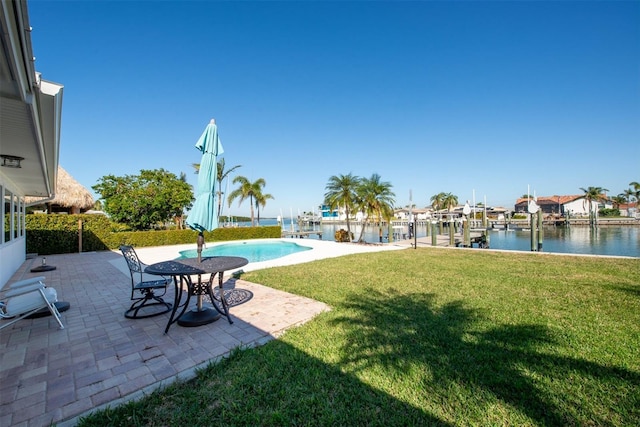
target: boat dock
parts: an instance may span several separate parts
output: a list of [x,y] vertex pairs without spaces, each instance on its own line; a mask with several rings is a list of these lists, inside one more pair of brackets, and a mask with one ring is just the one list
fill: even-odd
[[313,231],[289,231],[283,230],[281,234],[281,237],[302,238],[308,237],[312,235],[317,235],[320,240],[322,237],[323,232],[321,230]]
[[[457,232],[454,236],[454,241],[452,246],[450,236],[443,234],[436,236],[436,246],[441,247],[465,247],[464,240],[464,236]],[[433,246],[432,236],[424,236],[416,238],[394,240],[393,243],[397,245],[415,247],[416,242],[418,247],[423,246]],[[470,233],[470,247],[485,248],[489,249],[490,243],[486,233],[475,230]]]

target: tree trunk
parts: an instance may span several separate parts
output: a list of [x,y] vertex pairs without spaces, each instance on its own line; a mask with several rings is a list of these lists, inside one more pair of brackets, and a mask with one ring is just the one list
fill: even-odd
[[345,208],[346,218],[346,222],[348,237],[348,241],[351,242],[352,242],[351,235],[350,227],[349,216],[350,213],[348,207]]

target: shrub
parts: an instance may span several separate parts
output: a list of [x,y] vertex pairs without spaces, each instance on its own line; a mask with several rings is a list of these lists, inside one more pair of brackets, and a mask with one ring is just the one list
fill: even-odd
[[349,240],[349,234],[347,230],[341,229],[337,231],[336,231],[334,235],[335,241],[338,242],[346,242],[353,241],[354,237],[353,233],[351,231],[350,236],[351,237]]
[[616,208],[614,209],[607,208],[603,208],[599,210],[599,215],[603,217],[620,217],[620,210]]
[[[123,231],[121,225],[112,222],[106,216],[85,214],[73,215],[53,215],[35,214],[26,216],[26,244],[28,253],[37,253],[42,255],[106,250],[116,249],[124,243],[138,247],[196,243],[197,232],[192,230]],[[269,226],[265,227],[244,227],[220,228],[204,233],[206,242],[264,238],[274,238],[281,237],[281,230],[279,226]]]

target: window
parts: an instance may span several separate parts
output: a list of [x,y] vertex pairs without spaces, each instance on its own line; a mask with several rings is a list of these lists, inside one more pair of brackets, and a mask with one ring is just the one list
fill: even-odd
[[20,201],[19,207],[20,207],[19,211],[20,229],[20,237],[25,236],[26,224],[26,209],[25,202],[24,198],[21,198]]
[[12,216],[13,222],[12,224],[13,238],[16,239],[19,237],[19,232],[21,225],[20,214],[19,203],[19,199],[18,195],[14,194],[12,200]]
[[14,221],[12,209],[13,203],[12,205],[13,194],[5,188],[4,195],[3,203],[4,231],[3,235],[4,237],[4,242],[8,242],[12,239],[12,235],[11,231],[13,227],[13,223]]
[[5,187],[0,186],[0,197],[1,203],[0,208],[0,212],[2,219],[0,222],[0,244],[9,242],[24,236],[26,227],[24,215],[26,206],[25,205],[24,199],[13,193]]
[[[3,202],[0,206],[0,219],[1,217],[0,224],[0,244],[4,243],[5,237],[4,238],[5,223],[4,204]],[[4,195],[4,191],[2,185],[0,185],[0,199],[2,199],[3,201]]]

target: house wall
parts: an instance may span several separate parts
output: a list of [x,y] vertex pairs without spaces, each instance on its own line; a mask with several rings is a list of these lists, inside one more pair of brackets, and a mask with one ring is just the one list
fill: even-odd
[[0,289],[7,283],[15,271],[17,271],[26,259],[26,240],[24,236],[9,243],[0,246]]
[[[570,212],[571,215],[589,215],[589,209],[588,204],[585,204],[585,199],[578,199],[571,202],[566,203],[562,206],[565,213]],[[591,212],[597,212],[598,208],[598,202],[592,201],[591,204]]]

